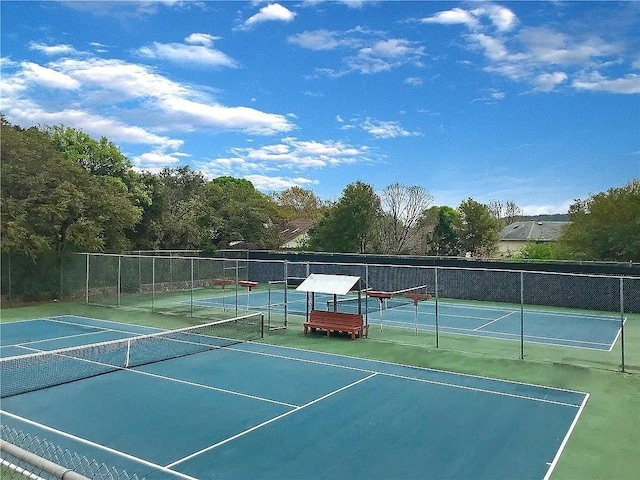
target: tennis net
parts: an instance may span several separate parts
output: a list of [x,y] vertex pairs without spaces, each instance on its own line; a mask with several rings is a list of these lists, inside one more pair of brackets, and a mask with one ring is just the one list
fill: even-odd
[[[392,297],[382,299],[374,298],[368,294],[371,290],[362,291],[361,298],[361,311],[370,313],[379,311],[381,307],[384,310],[413,304],[413,299],[405,296],[406,294],[421,293],[427,293],[428,284],[419,286],[387,292]],[[327,311],[334,311],[334,305],[337,312],[348,313],[358,313],[358,298],[350,296],[347,298],[343,298],[327,301]]]
[[253,313],[233,318],[181,329],[166,331],[123,339],[49,351],[4,358],[0,360],[0,398],[4,398],[112,372],[226,347],[246,341],[256,340],[263,337],[264,327],[264,317],[262,313]]

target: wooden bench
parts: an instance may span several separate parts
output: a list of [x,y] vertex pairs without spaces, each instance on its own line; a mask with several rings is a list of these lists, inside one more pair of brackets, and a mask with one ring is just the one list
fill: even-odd
[[367,333],[368,325],[364,324],[363,316],[359,314],[343,313],[313,310],[310,313],[309,320],[303,324],[305,335],[310,331],[323,330],[330,336],[331,332],[340,332],[349,333],[352,339],[362,336]]

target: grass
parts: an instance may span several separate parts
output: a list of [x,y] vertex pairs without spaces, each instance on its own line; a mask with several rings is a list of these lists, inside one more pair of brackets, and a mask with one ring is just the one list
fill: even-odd
[[[290,316],[288,329],[268,332],[264,340],[267,343],[391,362],[586,392],[591,395],[552,475],[552,480],[596,479],[629,480],[640,479],[640,457],[637,452],[640,441],[640,315],[629,315],[625,328],[625,360],[627,373],[620,373],[621,354],[619,341],[612,352],[595,352],[541,345],[525,345],[525,360],[520,360],[518,342],[448,336],[442,336],[439,348],[434,347],[433,335],[414,335],[412,330],[386,328],[383,333],[372,327],[370,338],[354,341],[342,336],[303,335],[300,317]],[[65,314],[70,314],[164,328],[176,328],[197,324],[200,320],[174,315],[162,315],[69,303],[50,303],[43,305],[4,309],[0,311],[2,322]]]

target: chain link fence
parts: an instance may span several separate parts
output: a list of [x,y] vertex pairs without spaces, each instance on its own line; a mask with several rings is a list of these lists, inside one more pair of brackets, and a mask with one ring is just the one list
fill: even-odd
[[[191,256],[78,254],[42,258],[37,260],[2,257],[2,299],[60,298],[88,304],[214,320],[233,317],[247,310],[264,310],[270,329],[301,326],[306,309],[299,298],[293,303],[293,289],[312,273],[359,276],[369,289],[390,292],[419,287],[431,296],[430,300],[377,312],[377,300],[364,296],[366,321],[381,328],[369,328],[369,339],[381,342],[391,342],[486,355],[640,372],[640,316],[640,276],[550,272],[536,270],[422,265],[308,261],[249,259],[246,252],[227,252],[224,257],[207,258]],[[251,299],[260,297],[260,302],[252,304]]]
[[31,479],[55,479],[78,480],[96,479],[103,480],[140,480],[137,475],[121,471],[63,448],[45,439],[2,425],[1,428],[0,459],[3,479],[14,479],[18,480]]

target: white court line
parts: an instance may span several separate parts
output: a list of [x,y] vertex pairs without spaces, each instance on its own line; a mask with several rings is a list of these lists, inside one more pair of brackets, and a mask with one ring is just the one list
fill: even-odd
[[[117,331],[110,330],[104,329],[102,330],[78,334],[61,336],[44,339],[21,343],[2,346],[4,347],[8,346],[23,347],[27,348],[30,345],[72,338],[87,336],[97,335],[107,333],[112,333]],[[131,335],[135,335],[134,333],[128,332]],[[88,344],[84,344],[79,346],[89,345]],[[117,332],[119,333],[128,333],[126,332]]]
[[[248,353],[270,357],[296,361],[303,363],[334,367],[349,370],[407,380],[472,391],[533,401],[576,408],[577,405],[569,403],[551,400],[506,392],[502,392],[495,390],[467,386],[443,381],[423,379],[404,375],[383,372],[357,367],[339,365],[316,360],[304,359],[282,355],[238,349],[229,346],[227,349],[243,353]],[[542,387],[531,385],[535,387],[555,390],[566,391],[562,389],[555,389],[552,387]],[[486,378],[484,377],[478,377],[470,376],[476,378]],[[519,383],[517,382],[504,382],[507,383]],[[416,367],[407,367],[405,364],[404,367],[411,368]],[[442,373],[450,373],[448,372],[439,372]]]
[[[110,371],[104,373],[112,373],[118,371],[128,372],[157,378],[168,381],[197,387],[252,399],[285,406],[292,408],[298,407],[296,405],[271,399],[264,397],[260,397],[235,391],[198,383],[152,373],[137,369],[145,364],[132,367],[117,366],[79,357],[68,356],[69,359],[101,366],[105,367]],[[44,351],[30,347],[21,347],[35,352],[33,353],[51,353],[54,355],[66,356],[58,350],[50,351]],[[194,354],[203,353],[209,353],[221,347],[214,347]],[[150,363],[160,363],[164,361],[172,360],[173,358],[166,359]],[[64,350],[65,351],[72,350],[77,347],[71,347]],[[83,380],[90,377],[83,377],[74,381]]]
[[[135,367],[130,369],[123,369],[126,371],[130,371],[134,373],[145,375],[173,382],[220,392],[264,402],[276,404],[292,408],[299,408],[298,405],[271,399],[264,397],[257,396],[213,386],[166,376],[152,373],[136,369],[140,367]],[[208,351],[200,353],[207,353]]]
[[519,313],[516,311],[512,311],[494,320],[488,322],[472,330],[473,331],[477,331],[485,327],[497,322],[514,314]]
[[168,464],[165,468],[171,468],[176,465],[184,462],[209,451],[254,431],[265,426],[308,407],[325,399],[372,378],[378,374],[374,373],[370,375],[342,387],[296,408],[252,427],[217,443],[203,449],[183,458]]
[[[611,344],[603,342],[596,342],[585,340],[553,337],[525,334],[525,341],[528,343],[566,348],[575,348],[600,351],[611,351],[615,343]],[[476,337],[510,341],[515,341],[520,339],[520,333],[499,332],[473,333],[475,330],[467,328],[447,326],[441,324],[439,328],[441,332],[457,335],[464,335]],[[413,323],[402,321],[385,320],[385,324],[391,328],[406,328],[414,329]],[[419,325],[419,330],[423,331],[434,332],[435,328],[430,325]],[[597,347],[591,347],[586,345],[593,345]],[[601,346],[606,348],[595,348]],[[459,317],[467,319],[468,317]],[[488,333],[494,333],[490,336]]]
[[562,442],[554,458],[550,464],[546,474],[542,480],[549,480],[550,477],[559,460],[562,453],[577,423],[579,418],[583,411],[589,398],[590,394],[587,393],[579,409]]
[[176,471],[171,469],[125,453],[104,445],[96,443],[86,439],[48,426],[2,410],[0,410],[1,413],[11,418],[24,422],[28,424],[79,442],[92,447],[141,464],[145,466],[171,474],[187,480],[198,480],[198,479]]
[[[585,395],[587,393],[568,389],[529,383],[496,378],[479,375],[453,372],[445,370],[404,364],[381,360],[370,359],[335,353],[323,352],[295,347],[266,344],[268,343],[247,342],[270,348],[275,348],[279,350],[287,350],[295,352],[302,352],[315,355],[329,357],[335,357],[353,361],[358,361],[368,363],[385,365],[415,369],[443,374],[470,378],[483,379],[491,381],[497,381],[505,384],[522,385],[544,389]],[[279,355],[241,349],[234,347],[227,347],[227,349],[234,350],[245,353],[277,356]],[[344,366],[339,364],[325,363],[328,365],[342,368],[353,369],[358,369],[355,367]],[[303,361],[314,361],[282,355],[282,358]],[[377,342],[379,340],[371,340]]]

